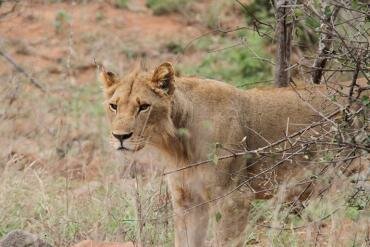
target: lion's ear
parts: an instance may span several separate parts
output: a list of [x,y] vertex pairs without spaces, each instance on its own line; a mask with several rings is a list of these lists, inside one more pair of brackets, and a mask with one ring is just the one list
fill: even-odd
[[117,76],[112,72],[108,71],[105,71],[103,68],[100,74],[101,80],[103,83],[104,88],[106,89],[119,82],[119,80]]
[[175,74],[174,69],[171,63],[167,62],[165,62],[156,68],[153,74],[152,80],[151,80],[154,87],[157,90],[168,95],[172,95],[175,89],[174,83],[175,81]]

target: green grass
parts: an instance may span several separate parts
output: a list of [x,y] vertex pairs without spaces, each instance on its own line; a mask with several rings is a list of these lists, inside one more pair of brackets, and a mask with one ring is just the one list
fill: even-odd
[[[265,83],[272,79],[272,69],[271,58],[265,51],[265,46],[262,39],[257,34],[249,32],[239,32],[240,39],[230,40],[222,37],[213,41],[209,38],[201,39],[194,44],[195,48],[199,43],[199,49],[207,49],[209,52],[197,64],[180,67],[180,71],[186,75],[193,75],[225,81],[242,88],[247,88],[257,84]],[[240,40],[245,38],[245,43],[241,42]],[[218,47],[214,47],[216,43]]]
[[[138,227],[136,211],[135,186],[130,179],[122,180],[119,175],[122,171],[121,163],[108,158],[107,145],[105,138],[107,129],[102,102],[103,98],[99,82],[83,85],[70,84],[65,80],[60,82],[64,85],[62,94],[52,93],[46,97],[41,97],[36,93],[29,94],[27,90],[19,91],[19,97],[7,111],[7,114],[16,114],[19,121],[30,124],[33,131],[27,134],[18,129],[15,124],[10,124],[13,120],[9,119],[0,123],[0,135],[4,138],[12,138],[16,133],[19,138],[31,139],[37,146],[27,146],[28,151],[23,152],[15,147],[16,155],[9,155],[10,147],[0,154],[0,239],[9,232],[15,229],[23,229],[43,237],[55,246],[69,246],[83,239],[90,239],[125,242],[137,239]],[[156,223],[147,222],[143,229],[144,241],[163,246],[171,246],[172,240],[171,222],[163,221]],[[149,218],[161,217],[166,211],[153,211],[161,206],[150,190],[159,189],[154,179],[147,190],[144,184],[141,188],[143,208]],[[96,161],[100,164],[96,175],[92,176],[88,175]],[[6,99],[0,98],[6,106]],[[4,92],[8,91],[4,86]]]

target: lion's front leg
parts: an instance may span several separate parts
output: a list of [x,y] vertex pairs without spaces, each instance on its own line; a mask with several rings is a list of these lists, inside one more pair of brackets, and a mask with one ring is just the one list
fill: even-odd
[[175,217],[174,215],[175,235],[175,246],[178,247],[182,246],[191,247],[199,247],[204,246],[206,238],[209,218],[208,204],[203,204],[204,202],[198,194],[192,193],[180,187],[179,187],[174,190],[176,191],[171,191]]
[[191,209],[190,212],[183,208],[179,208],[175,209],[175,215],[174,219],[175,229],[175,246],[178,247],[182,246],[191,247],[204,246],[207,233],[208,223],[209,218],[208,214],[208,210],[204,205],[203,207]]
[[239,246],[243,246],[243,233],[248,221],[248,217],[252,196],[248,196],[237,191],[236,192],[221,200],[218,203],[217,211],[215,212],[217,215],[217,221],[215,226],[216,234],[215,242],[212,246],[222,247],[225,246],[231,246],[235,247]]

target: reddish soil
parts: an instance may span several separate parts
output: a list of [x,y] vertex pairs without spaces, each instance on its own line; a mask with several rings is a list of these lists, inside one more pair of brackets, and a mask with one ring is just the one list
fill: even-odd
[[[6,144],[0,153],[0,157],[13,160],[19,170],[24,170],[31,162],[33,167],[47,167],[52,174],[67,176],[74,179],[91,180],[102,174],[104,156],[98,151],[103,149],[101,145],[95,144],[102,140],[95,127],[104,120],[103,115],[93,119],[89,116],[73,117],[62,113],[65,109],[63,102],[76,100],[75,91],[97,81],[94,59],[99,63],[103,63],[107,68],[122,75],[138,60],[145,60],[151,67],[168,60],[173,62],[178,55],[165,48],[172,43],[183,44],[208,31],[205,27],[194,21],[190,24],[183,15],[176,13],[163,16],[155,16],[145,5],[145,0],[130,1],[127,9],[121,9],[107,1],[76,1],[59,1],[55,3],[33,0],[21,1],[15,5],[10,0],[0,6],[0,50],[48,90],[48,96],[52,95],[53,103],[43,93],[37,103],[33,98],[40,92],[29,84],[29,80],[0,55],[0,78],[3,82],[5,98],[4,104],[13,105],[7,112],[7,121],[3,121],[2,130],[4,135],[0,144]],[[100,95],[99,88],[95,85],[88,90],[95,90],[77,104],[85,105]],[[65,127],[65,132],[55,141],[55,133],[45,131],[52,126]],[[55,152],[49,143],[57,144],[56,157],[47,156],[45,149]],[[77,149],[76,154],[64,158],[66,150]],[[193,60],[202,55],[200,51],[184,58]],[[23,91],[29,93],[30,99],[20,98],[19,93]],[[28,113],[38,111],[37,119],[32,118]],[[86,126],[82,128],[70,127],[77,125]],[[18,110],[25,111],[24,117]],[[19,85],[26,88],[18,90]],[[101,99],[93,104],[100,104]],[[7,101],[10,96],[15,99]],[[9,114],[14,109],[14,115]]]
[[[14,11],[6,16],[0,26],[3,41],[2,48],[8,54],[19,64],[32,74],[50,74],[44,80],[56,79],[61,74],[73,75],[75,81],[81,83],[94,79],[95,75],[93,63],[94,58],[109,65],[118,61],[120,62],[112,67],[116,69],[127,68],[132,61],[131,56],[145,57],[152,62],[173,58],[174,54],[166,54],[160,51],[161,47],[171,41],[188,40],[201,34],[205,29],[200,26],[188,25],[181,15],[153,16],[142,0],[135,1],[129,9],[120,9],[111,4],[102,2],[83,4],[66,3],[44,4],[33,1],[20,3]],[[12,66],[0,59],[0,75],[8,74]],[[12,8],[12,4],[8,3],[3,5],[0,13],[4,13]],[[62,20],[57,25],[58,17]]]

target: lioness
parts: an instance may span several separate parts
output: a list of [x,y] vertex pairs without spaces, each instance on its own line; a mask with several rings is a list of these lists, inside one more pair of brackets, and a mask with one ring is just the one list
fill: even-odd
[[[151,152],[156,151],[168,161],[165,165],[166,170],[179,170],[166,176],[174,207],[175,246],[204,246],[210,217],[215,211],[220,216],[215,224],[215,246],[231,246],[238,245],[247,220],[250,201],[257,197],[268,198],[275,182],[288,179],[298,172],[303,172],[306,166],[300,166],[291,159],[266,173],[260,171],[276,163],[271,159],[267,159],[263,162],[255,163],[255,155],[232,155],[239,149],[254,150],[274,142],[287,135],[305,127],[321,117],[314,107],[319,108],[323,115],[333,111],[338,107],[322,96],[312,96],[307,90],[284,88],[241,90],[225,83],[213,80],[176,76],[172,65],[167,62],[159,66],[152,72],[137,68],[125,77],[121,78],[113,73],[103,70],[101,74],[106,99],[105,103],[111,126],[111,142],[117,151],[127,155],[143,152],[149,147]],[[262,175],[244,184],[251,190],[238,190],[243,181],[260,174]],[[197,165],[193,164],[210,159],[214,161]],[[223,155],[230,155],[230,158],[217,160]],[[190,165],[194,165],[187,169],[178,169]],[[301,98],[305,97],[309,104]]]

